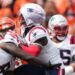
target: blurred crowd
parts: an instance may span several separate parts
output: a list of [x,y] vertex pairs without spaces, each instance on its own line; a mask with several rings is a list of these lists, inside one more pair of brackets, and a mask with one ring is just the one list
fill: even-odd
[[[73,24],[75,24],[75,0],[0,0],[0,17],[8,16],[9,17],[13,18],[15,21],[16,22],[19,10],[21,7],[22,6],[26,3],[35,3],[39,4],[45,9],[46,13],[46,23],[43,25],[47,28],[48,28],[47,24],[48,26],[48,21],[51,16],[55,14],[59,14],[58,13],[62,14],[68,19],[69,25],[69,26]],[[19,28],[19,24],[16,24],[16,29],[17,31],[15,32],[20,33]]]

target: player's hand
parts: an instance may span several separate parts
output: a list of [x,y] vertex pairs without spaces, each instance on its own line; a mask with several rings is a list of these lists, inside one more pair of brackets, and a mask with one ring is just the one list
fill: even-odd
[[73,67],[74,73],[75,71],[75,63],[74,63],[69,64]]

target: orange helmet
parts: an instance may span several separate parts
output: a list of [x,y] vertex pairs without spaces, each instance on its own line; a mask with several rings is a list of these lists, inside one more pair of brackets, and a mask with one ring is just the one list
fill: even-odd
[[5,17],[4,17],[0,19],[0,30],[4,30],[12,27],[15,27],[15,23],[14,22],[11,18]]

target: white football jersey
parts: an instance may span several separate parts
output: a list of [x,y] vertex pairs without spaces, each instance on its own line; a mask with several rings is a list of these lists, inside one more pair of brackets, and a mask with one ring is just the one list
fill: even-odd
[[[12,55],[6,52],[0,48],[0,66],[4,67],[2,66],[6,65],[5,66],[3,70],[13,70],[15,65],[14,58]],[[1,41],[0,39],[0,43],[5,42],[11,42],[17,45],[18,45],[18,43],[14,35],[16,35],[14,33],[10,31],[11,32],[7,32],[7,33],[3,39]],[[2,69],[0,67],[0,75],[4,75],[3,74],[1,71]]]
[[[58,50],[53,43],[49,38],[49,36],[45,28],[41,26],[35,26],[37,27],[33,27],[28,33],[25,38],[25,39],[29,46],[32,42],[33,44],[35,40],[36,42],[36,40],[45,36],[47,38],[48,42],[45,46],[42,46],[41,44],[42,49],[39,55],[38,54],[38,58],[42,60],[44,63],[49,64],[56,65],[54,64],[62,63],[62,60],[60,58],[59,51]],[[42,39],[42,41],[43,41],[43,40]]]
[[[56,47],[56,44],[50,38],[45,28],[45,29],[42,26],[36,26],[36,27],[34,27],[28,33],[26,36],[25,39],[29,46],[30,44],[34,44],[34,41],[36,41],[37,40],[37,38],[41,38],[41,37],[44,37],[44,34],[47,37],[48,43],[45,46],[40,45],[42,48],[41,52],[39,53],[38,57],[41,61],[43,61],[45,64],[51,64],[51,65],[55,65],[61,63],[62,65],[61,68],[63,68],[65,67],[63,63],[63,60],[61,59],[61,57],[64,58],[64,56],[62,56],[60,57],[60,52],[59,49]],[[65,53],[64,55],[70,56],[69,54],[70,54],[70,51],[68,51],[68,50],[70,48],[70,49],[73,49],[75,46],[72,45],[72,46],[69,47],[70,44],[70,40],[69,40],[70,36],[68,38],[64,39],[69,42],[69,45],[65,43],[64,43],[65,46],[64,47],[63,49],[65,49],[66,48],[67,49],[67,52]],[[69,62],[69,60],[68,59],[70,59],[69,57],[68,58],[66,58],[67,60],[66,61],[64,60],[66,62]],[[63,45],[62,46],[61,45],[59,46],[58,44],[58,47],[60,47],[61,46],[62,47]],[[68,48],[66,48],[66,45],[68,46]],[[74,50],[71,51],[71,52],[73,51],[74,54]],[[64,51],[61,52],[62,54]],[[68,75],[68,73],[65,72]],[[68,53],[68,54],[65,54]],[[42,41],[44,41],[42,40]],[[68,40],[69,40],[69,41]],[[70,60],[71,61],[71,60]],[[72,74],[72,73],[71,74]]]
[[[59,43],[55,43],[54,41],[54,43],[57,47],[58,48],[60,53],[60,57],[61,57],[63,62],[65,66],[68,66],[72,61],[72,56],[75,55],[75,45],[71,44],[70,45],[70,41],[71,35],[68,35],[65,40]],[[71,75],[72,75],[72,74],[71,73]]]

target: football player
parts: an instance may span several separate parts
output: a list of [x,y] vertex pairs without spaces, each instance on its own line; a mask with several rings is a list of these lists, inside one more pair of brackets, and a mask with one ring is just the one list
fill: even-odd
[[65,66],[68,66],[71,62],[72,64],[72,58],[75,54],[75,46],[71,44],[70,45],[70,40],[71,36],[72,35],[68,34],[68,22],[64,16],[58,14],[53,16],[52,16],[49,21],[49,28],[52,32],[52,38],[51,38],[55,45],[56,45],[60,52],[60,55],[62,59]]
[[[11,35],[12,33],[13,35],[12,31],[14,31],[15,25],[14,21],[12,19],[6,17],[2,18],[0,20],[0,43],[4,42],[8,42],[6,41],[11,42],[17,45],[17,41],[16,40],[10,37]],[[5,51],[4,52],[2,48],[0,48],[0,75],[4,75],[6,71],[10,70],[13,71],[14,70],[14,66],[15,62],[14,61],[14,57],[10,54]],[[8,39],[9,36],[10,38],[12,39]],[[6,36],[4,35],[7,34]],[[8,31],[8,32],[7,33],[7,31]],[[10,33],[10,36],[9,35]]]
[[[20,10],[20,15],[19,13],[20,21],[19,19],[21,26],[22,24],[21,29],[22,27],[21,31],[22,29],[21,33],[22,31],[22,36],[27,44],[25,45],[21,45],[22,49],[27,52],[31,54],[36,56],[45,63],[48,64],[49,64],[55,67],[59,67],[61,62],[61,64],[63,63],[61,59],[60,60],[60,55],[58,50],[55,46],[53,42],[49,39],[49,36],[46,29],[45,28],[41,26],[45,19],[45,13],[43,9],[38,5],[37,4],[29,3],[31,4],[27,4],[23,6]],[[72,64],[72,66],[71,66],[66,67],[66,70],[65,68],[66,73],[74,70],[73,69],[72,67],[73,65],[74,67],[74,64]],[[54,72],[50,71],[50,74],[58,74],[55,70]],[[39,49],[37,50],[35,49],[38,49],[31,46],[33,45],[38,46]],[[27,45],[29,46],[26,46]]]
[[[8,72],[13,73],[14,68],[15,64],[15,59],[14,61],[15,58],[13,57],[17,57],[16,56],[23,59],[27,60],[27,61],[32,63],[32,60],[35,62],[33,58],[34,58],[34,57],[26,53],[26,55],[24,50],[23,52],[23,50],[19,48],[19,45],[18,47],[20,40],[19,41],[18,37],[14,31],[15,27],[15,24],[13,20],[7,17],[4,17],[0,19],[0,75],[6,75],[7,74],[8,75],[10,73]],[[38,63],[40,63],[39,61]]]
[[[20,9],[20,12],[19,12],[19,21],[21,26],[21,34],[24,39],[24,42],[26,42],[26,45],[22,45],[20,44],[20,45],[24,51],[28,52],[30,54],[37,57],[44,62],[46,64],[58,67],[61,65],[62,62],[59,55],[59,52],[57,49],[49,38],[49,36],[46,29],[44,27],[42,27],[43,22],[45,21],[45,12],[41,6],[37,4],[34,4],[34,3],[29,3],[29,4],[26,4]],[[31,71],[30,66],[29,66],[28,70],[30,70],[29,72],[32,71],[33,72],[34,70],[32,69]],[[19,69],[21,69],[21,71],[20,72],[24,70],[22,70],[24,68],[25,69],[25,66],[24,67],[22,67],[21,68],[19,67]],[[19,72],[17,72],[18,74],[17,75],[20,74]],[[23,74],[21,73],[23,75],[25,73],[23,72]],[[26,71],[27,71],[27,68],[26,68]],[[35,75],[35,72],[34,72],[34,75]],[[59,60],[56,59],[58,58]],[[36,74],[38,74],[38,72]],[[36,46],[34,47],[34,46]],[[36,47],[38,47],[36,48]],[[55,61],[56,60],[56,62]],[[57,64],[57,63],[59,63]],[[33,67],[33,66],[32,66]],[[36,69],[36,68],[35,69]],[[40,69],[40,68],[39,68]],[[40,71],[39,71],[40,72]]]

